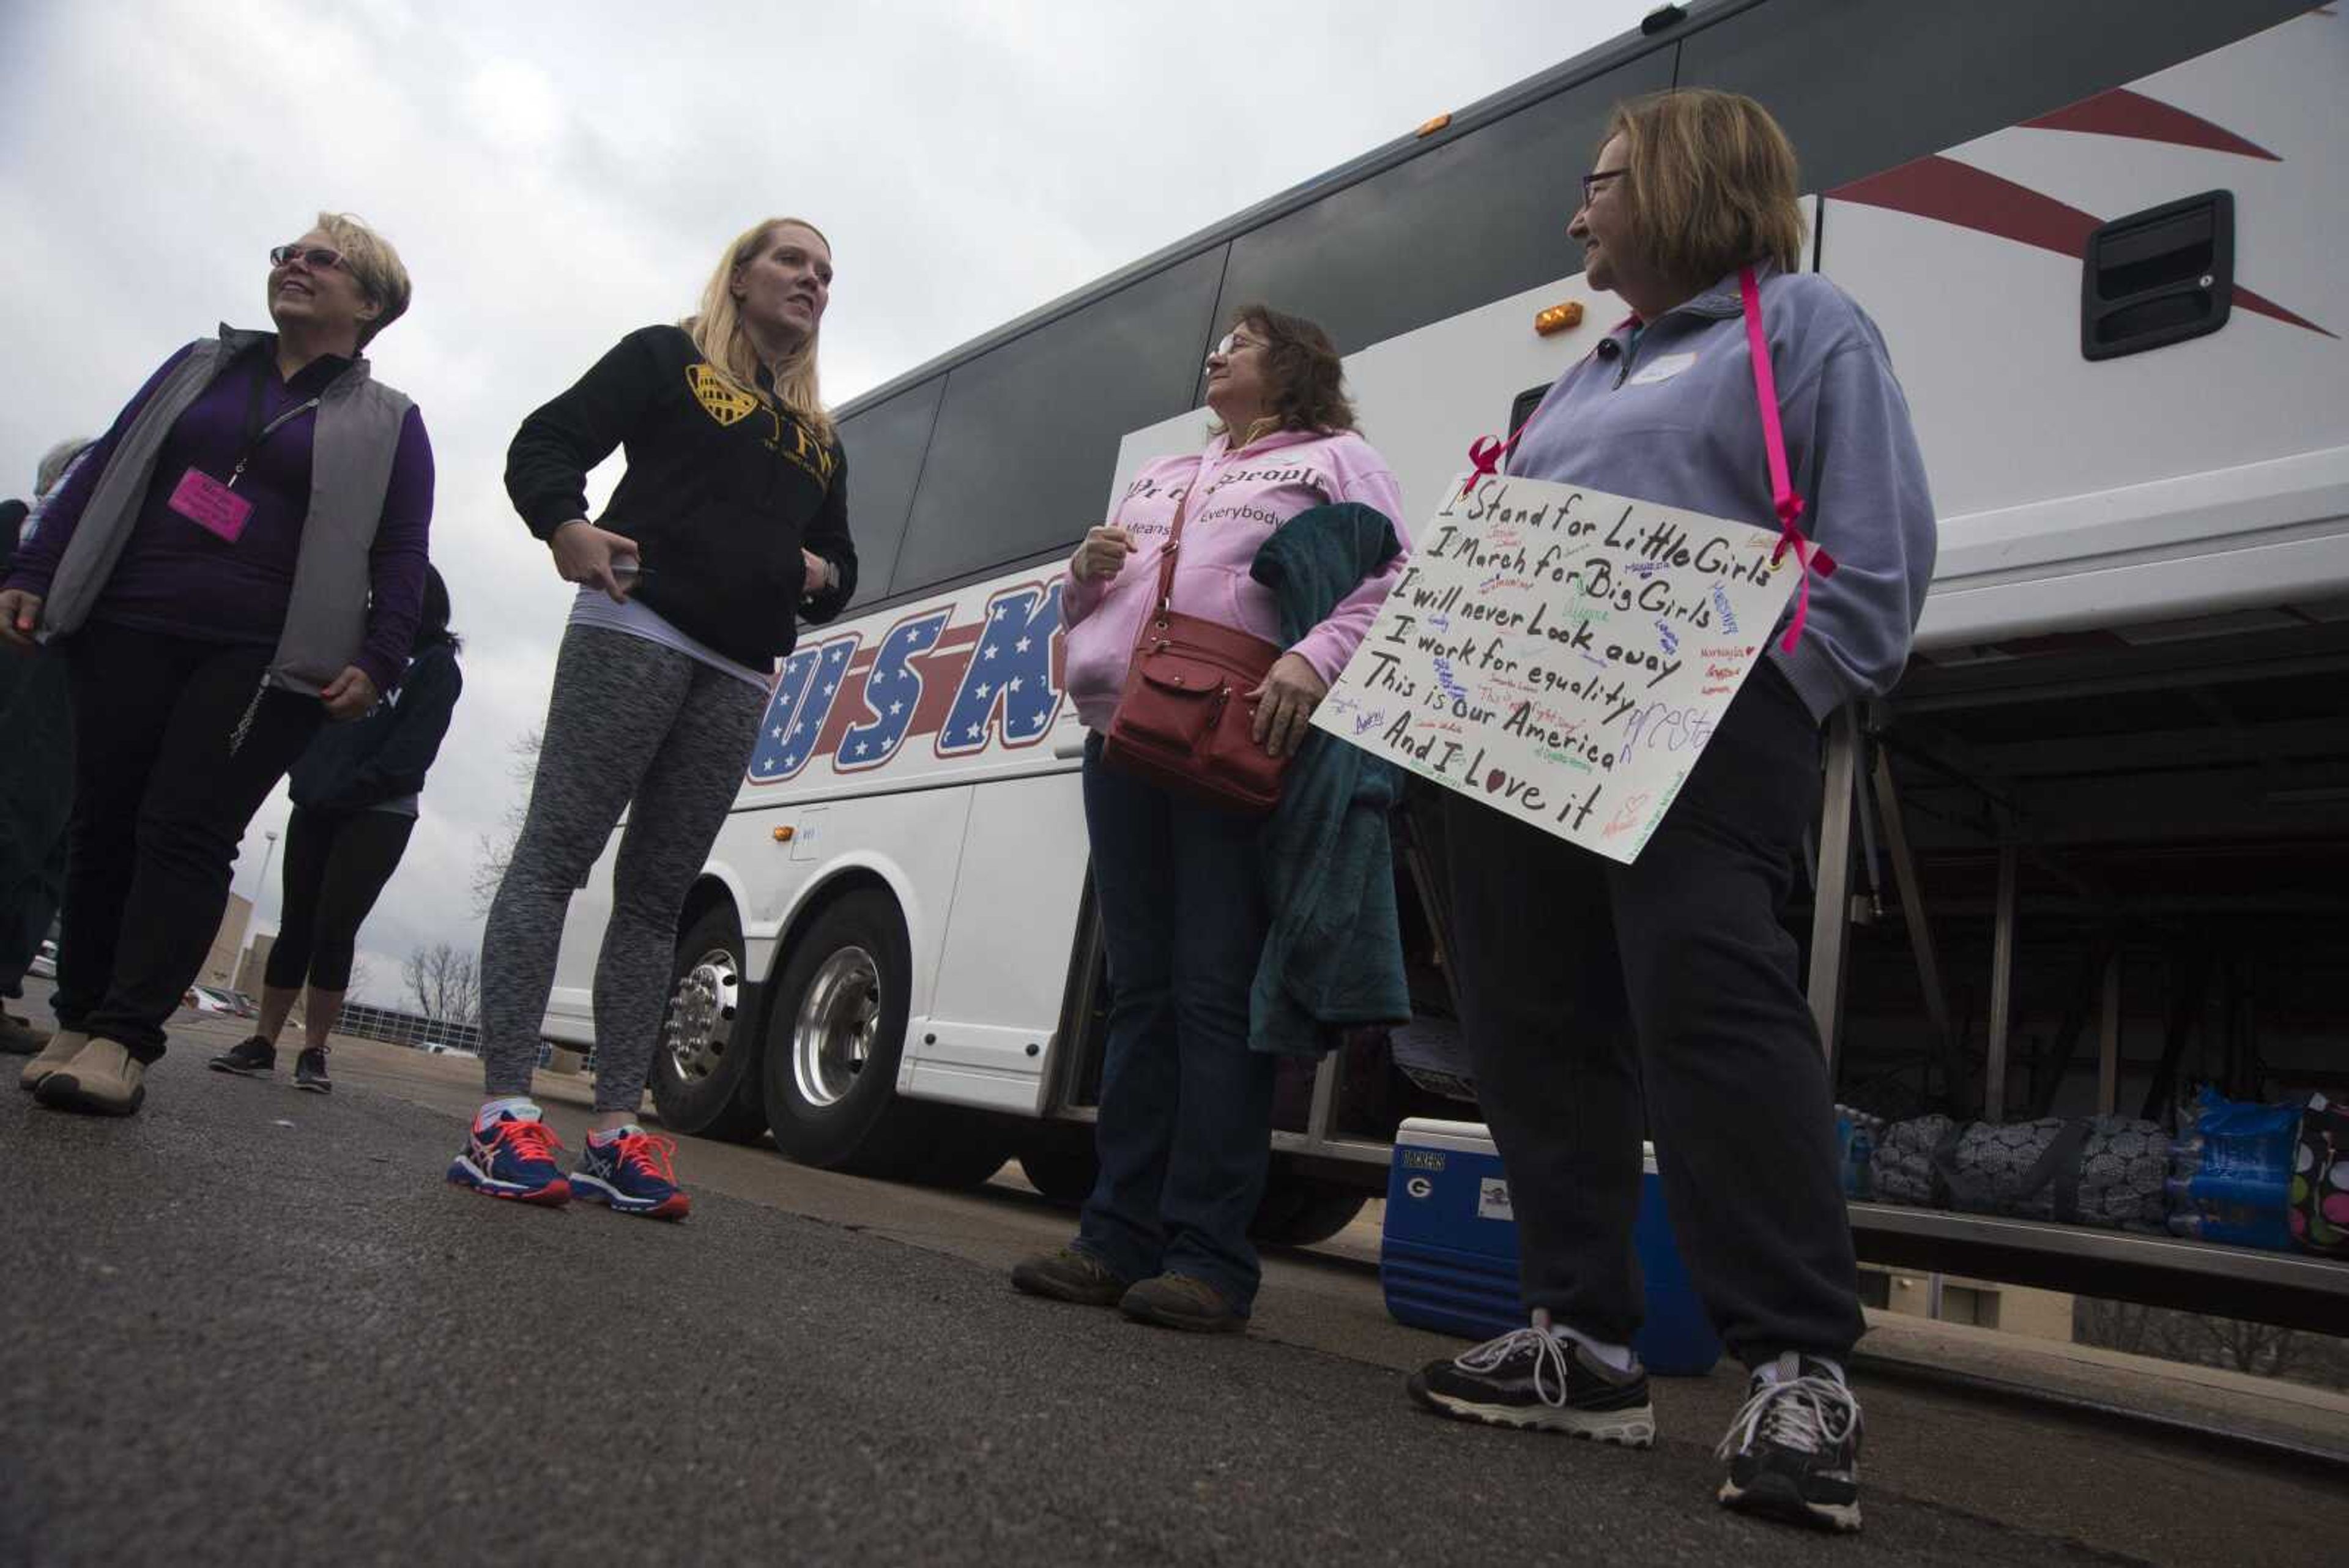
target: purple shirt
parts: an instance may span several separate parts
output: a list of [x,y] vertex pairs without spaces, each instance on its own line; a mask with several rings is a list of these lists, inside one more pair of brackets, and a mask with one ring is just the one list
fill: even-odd
[[[174,422],[159,451],[150,483],[120,556],[92,610],[90,618],[199,640],[275,647],[290,605],[303,528],[310,506],[316,410],[299,412],[254,447],[234,490],[254,507],[240,538],[233,545],[170,508],[170,497],[191,466],[224,482],[248,447],[249,434],[322,392],[352,361],[322,356],[285,382],[276,373],[272,339],[234,358]],[[420,615],[434,484],[433,459],[419,413],[411,406],[402,424],[381,516],[370,554],[372,595],[366,638],[354,661],[383,692],[391,690],[404,669]],[[119,439],[162,379],[190,351],[182,348],[158,369],[45,508],[35,538],[19,554],[5,587],[46,595],[61,556]]]

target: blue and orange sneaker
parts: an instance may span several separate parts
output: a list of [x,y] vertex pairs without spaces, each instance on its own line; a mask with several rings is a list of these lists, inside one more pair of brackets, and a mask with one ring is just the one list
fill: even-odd
[[448,1168],[447,1180],[492,1197],[548,1206],[561,1206],[573,1196],[554,1156],[564,1146],[533,1109],[525,1114],[508,1109],[476,1119],[467,1148]]
[[583,1199],[606,1202],[614,1211],[666,1219],[683,1219],[690,1210],[690,1197],[675,1183],[672,1162],[676,1141],[631,1126],[607,1135],[590,1133],[581,1162],[569,1179],[574,1193]]

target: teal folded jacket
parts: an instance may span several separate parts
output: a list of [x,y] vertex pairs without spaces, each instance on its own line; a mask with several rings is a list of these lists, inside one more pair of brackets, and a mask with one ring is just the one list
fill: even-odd
[[[1250,1046],[1258,1052],[1312,1056],[1335,1045],[1338,1028],[1408,1021],[1409,1004],[1392,875],[1388,816],[1402,796],[1402,774],[1382,759],[1314,729],[1289,764],[1281,802],[1260,833],[1261,863],[1271,924],[1250,994]],[[1389,518],[1370,506],[1350,503],[1316,507],[1292,517],[1257,551],[1250,575],[1277,594],[1282,646],[1293,647],[1364,580],[1382,568],[1401,548]]]

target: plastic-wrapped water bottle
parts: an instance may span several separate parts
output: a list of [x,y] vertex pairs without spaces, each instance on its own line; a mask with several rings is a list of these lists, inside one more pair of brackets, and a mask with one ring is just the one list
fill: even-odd
[[1865,1200],[1873,1199],[1874,1193],[1872,1168],[1873,1139],[1868,1127],[1861,1125],[1854,1127],[1849,1145],[1845,1180],[1846,1190],[1849,1196]]

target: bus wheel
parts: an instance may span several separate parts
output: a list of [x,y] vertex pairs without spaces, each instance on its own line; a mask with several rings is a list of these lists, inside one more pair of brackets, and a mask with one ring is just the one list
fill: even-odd
[[1347,1228],[1368,1200],[1368,1194],[1351,1188],[1314,1179],[1287,1174],[1275,1167],[1249,1231],[1252,1239],[1263,1243],[1304,1246],[1327,1240]]
[[1090,1144],[1071,1144],[1028,1147],[1019,1156],[1021,1171],[1030,1184],[1048,1200],[1063,1208],[1081,1205],[1099,1179],[1099,1161]]
[[770,1012],[763,1077],[765,1106],[778,1148],[789,1158],[812,1166],[872,1175],[912,1174],[929,1152],[918,1107],[899,1100],[894,1092],[909,1008],[910,946],[894,901],[884,891],[867,888],[849,892],[822,912],[803,937],[794,941]]
[[652,1092],[664,1127],[677,1133],[740,1141],[752,1141],[764,1130],[766,1119],[761,1098],[757,1035],[740,1018],[744,966],[742,938],[732,908],[722,903],[705,911],[685,932],[678,950],[672,991],[650,1076]]

